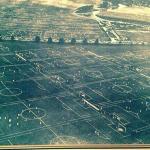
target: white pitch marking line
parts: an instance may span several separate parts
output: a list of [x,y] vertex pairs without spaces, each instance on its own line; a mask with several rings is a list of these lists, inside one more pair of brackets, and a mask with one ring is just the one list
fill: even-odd
[[83,99],[83,102],[90,106],[96,110],[99,111],[99,108],[94,105],[86,100],[87,99]]
[[12,145],[13,145],[11,141],[8,139],[8,142]]
[[16,56],[24,61],[28,61],[26,59],[17,53]]

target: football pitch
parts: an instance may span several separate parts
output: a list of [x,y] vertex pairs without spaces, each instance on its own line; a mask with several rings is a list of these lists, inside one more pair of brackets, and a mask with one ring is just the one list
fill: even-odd
[[150,143],[150,67],[150,54],[148,45],[100,45],[96,46],[92,45],[70,45],[48,44],[29,42],[6,41],[0,43],[0,145],[33,144],[136,144],[143,144]]

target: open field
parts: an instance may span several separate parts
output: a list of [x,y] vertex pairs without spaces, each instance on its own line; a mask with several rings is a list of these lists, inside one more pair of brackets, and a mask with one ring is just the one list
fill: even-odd
[[1,10],[0,22],[1,20],[0,28],[0,32],[2,36],[6,39],[7,39],[13,34],[17,39],[22,40],[32,40],[34,36],[38,35],[41,36],[42,41],[43,40],[47,40],[48,37],[51,37],[56,40],[60,38],[60,37],[64,37],[66,40],[70,40],[73,37],[79,39],[77,40],[81,40],[86,37],[87,38],[92,40],[98,38],[103,41],[104,40],[108,40],[108,39],[103,31],[99,29],[98,24],[96,21],[84,18],[80,18],[74,15],[73,14],[73,10],[66,8],[60,8],[52,6],[41,5],[35,4],[31,4],[27,2],[23,2],[15,5],[9,4],[6,6],[1,7],[0,12]]
[[99,15],[104,17],[104,16],[106,17],[118,19],[124,20],[133,21],[145,22],[150,23],[150,8],[148,7],[136,6],[132,5],[134,6],[128,6],[119,4],[121,5],[117,6],[119,7],[114,9],[110,8],[106,10],[100,11]]
[[143,19],[141,18],[146,19],[144,20],[150,22],[150,18],[149,20],[150,14],[150,8],[148,7],[138,7],[132,6],[134,7],[121,6],[123,7],[119,7],[116,9],[109,9],[106,11],[114,13],[121,14],[123,15],[124,13],[124,17],[126,17],[131,16],[128,18],[130,18],[134,19],[131,17],[136,17],[138,19]]

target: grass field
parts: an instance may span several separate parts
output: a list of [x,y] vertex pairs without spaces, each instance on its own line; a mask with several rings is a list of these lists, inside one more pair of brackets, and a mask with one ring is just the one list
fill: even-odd
[[[96,46],[85,46],[81,45],[75,46],[69,46],[40,44],[23,42],[4,42],[0,44],[0,93],[0,141],[0,145],[19,144],[76,144],[95,143],[99,144],[110,143],[112,144],[149,143],[150,122],[149,117],[150,112],[149,107],[149,90],[150,86],[149,77],[149,61],[150,55],[148,46]],[[91,107],[84,100],[84,99],[100,109],[99,111]]]

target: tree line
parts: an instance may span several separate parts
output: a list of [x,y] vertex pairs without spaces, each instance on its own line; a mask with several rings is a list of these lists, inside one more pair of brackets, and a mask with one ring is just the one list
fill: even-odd
[[[61,44],[65,44],[66,42],[64,38],[62,37],[61,39],[60,37],[57,43]],[[34,41],[34,42],[38,43],[42,41],[41,40],[40,36],[35,36]],[[47,41],[48,45],[49,44],[55,43],[52,38],[53,37],[49,37]],[[71,44],[76,44],[77,42],[76,38],[71,38],[70,43]],[[88,44],[89,43],[87,38],[83,38],[82,43],[84,44]],[[10,38],[10,41],[13,41],[11,42],[15,41],[15,37],[13,34]],[[94,44],[99,44],[99,39],[97,38],[94,42]],[[0,42],[3,42],[4,40],[2,36],[0,34]]]

